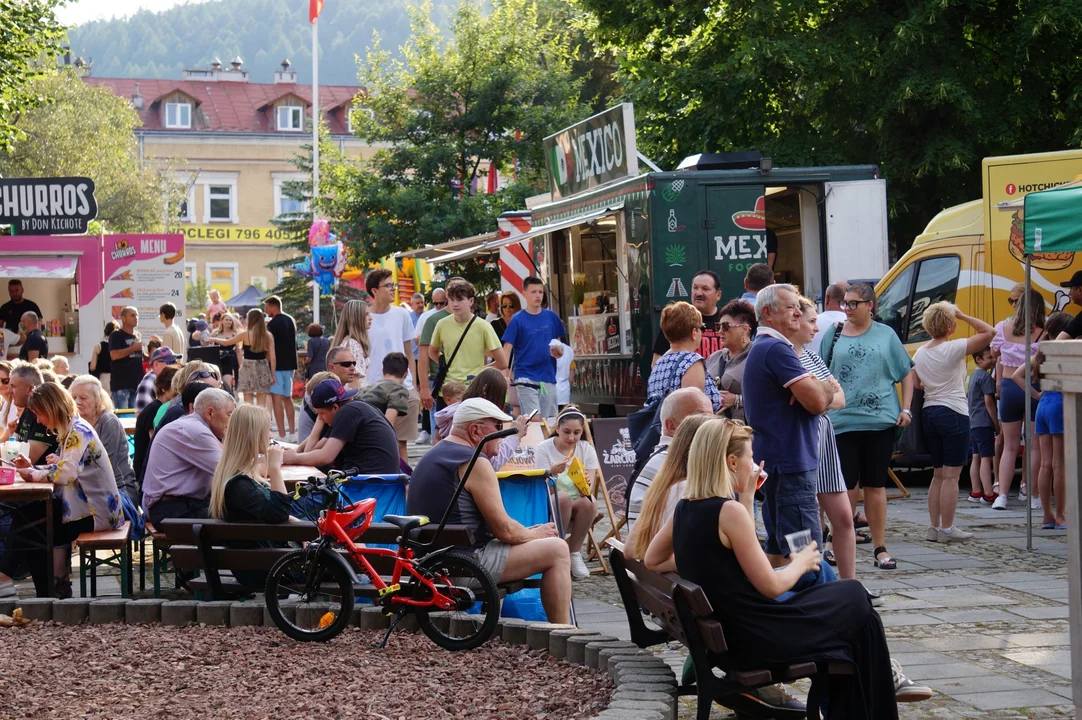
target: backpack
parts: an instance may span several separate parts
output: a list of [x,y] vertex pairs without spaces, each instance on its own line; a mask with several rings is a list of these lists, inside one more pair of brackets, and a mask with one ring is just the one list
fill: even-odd
[[646,463],[660,439],[661,433],[661,425],[660,412],[663,398],[657,398],[640,409],[630,414],[627,419],[630,439],[635,452],[636,460],[632,475],[638,474]]

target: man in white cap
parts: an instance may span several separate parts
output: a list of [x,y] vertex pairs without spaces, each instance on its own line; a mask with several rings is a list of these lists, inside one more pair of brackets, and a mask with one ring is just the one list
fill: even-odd
[[[567,544],[558,536],[553,522],[526,528],[508,516],[502,501],[496,473],[485,454],[496,455],[498,441],[493,441],[482,452],[449,516],[448,523],[470,526],[477,542],[472,551],[497,582],[513,582],[541,573],[541,599],[549,621],[555,623],[568,623],[571,594],[570,559]],[[474,452],[485,436],[498,431],[513,419],[486,399],[472,398],[461,402],[455,413],[450,437],[437,444],[418,462],[411,479],[407,503],[407,513],[437,519],[442,518]]]

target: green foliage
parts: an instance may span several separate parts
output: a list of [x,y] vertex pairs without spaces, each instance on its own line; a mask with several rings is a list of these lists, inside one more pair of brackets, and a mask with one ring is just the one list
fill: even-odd
[[[226,65],[239,54],[253,82],[271,82],[280,62],[288,57],[302,84],[311,84],[311,26],[308,21],[308,0],[217,0],[212,2],[183,4],[159,13],[143,10],[126,19],[96,21],[73,29],[69,34],[71,47],[81,56],[94,59],[94,74],[103,77],[179,78],[183,68],[206,68],[216,56]],[[355,81],[355,54],[370,43],[376,29],[395,47],[407,39],[410,29],[405,0],[383,0],[360,2],[353,0],[327,0],[319,21],[321,84],[353,85]],[[444,0],[434,14],[437,23],[445,23]]]
[[205,277],[199,275],[195,275],[187,281],[185,291],[186,299],[187,313],[188,317],[195,317],[200,312],[204,311],[208,303],[209,284]]
[[638,138],[648,155],[670,167],[695,152],[757,148],[774,157],[776,166],[877,162],[887,180],[893,231],[902,250],[940,208],[981,196],[980,161],[984,156],[1065,149],[1082,143],[1082,98],[1077,85],[1082,69],[1082,4],[1048,0],[1013,3],[914,0],[910,2],[737,0],[687,4],[656,0],[629,3],[612,0],[580,0],[597,18],[596,34],[618,51],[625,96],[636,104]]
[[7,154],[0,154],[0,174],[6,177],[38,177],[85,176],[94,180],[99,210],[97,220],[109,232],[154,232],[162,229],[164,217],[175,217],[181,193],[161,172],[140,162],[134,131],[141,123],[130,103],[104,87],[92,87],[83,82],[74,68],[67,67],[32,79],[31,90],[48,102],[20,115],[14,127],[24,135]]
[[[540,22],[535,4],[529,0],[500,0],[486,17],[477,4],[466,0],[452,11],[450,36],[445,38],[431,20],[429,4],[412,11],[413,37],[399,50],[403,60],[397,60],[377,42],[360,65],[359,80],[369,91],[355,117],[355,131],[364,141],[388,145],[366,163],[347,161],[329,147],[323,167],[319,214],[332,219],[332,227],[349,246],[351,264],[364,267],[398,251],[495,230],[495,217],[506,209],[521,208],[524,198],[543,189],[542,137],[584,116],[579,102],[580,82],[572,77],[571,58],[565,39]],[[492,161],[505,177],[517,166],[518,180],[493,196],[473,189],[487,180],[481,161]],[[498,283],[498,276],[488,268],[489,288]],[[474,262],[470,275],[485,269]]]
[[16,123],[22,114],[43,104],[49,99],[31,82],[45,71],[46,64],[61,53],[60,42],[64,35],[64,27],[56,20],[55,11],[61,0],[0,0],[0,152],[10,152],[13,142],[22,138]]

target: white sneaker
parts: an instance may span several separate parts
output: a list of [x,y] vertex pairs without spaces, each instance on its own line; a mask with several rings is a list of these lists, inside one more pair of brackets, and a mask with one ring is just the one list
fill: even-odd
[[421,431],[418,436],[416,443],[419,444],[429,444],[431,440],[430,435],[427,431]]
[[1022,501],[1026,500],[1028,496],[1026,488],[1019,488],[1018,499]]
[[938,542],[938,535],[939,531],[936,527],[929,526],[926,535],[926,540],[930,542]]
[[938,537],[937,542],[941,543],[962,542],[973,538],[973,533],[962,530],[955,526],[949,533],[942,529],[938,530]]
[[1031,508],[1035,510],[1042,510],[1043,508],[1042,504],[1039,497],[1033,496],[1031,499]]
[[571,567],[571,575],[576,578],[588,578],[591,574],[581,554],[582,553],[570,553]]
[[1006,494],[1000,494],[996,499],[992,505],[992,509],[997,510],[1008,510],[1008,502]]
[[933,693],[930,687],[919,685],[905,676],[899,663],[892,658],[891,661],[892,674],[895,686],[896,698],[896,702],[915,702],[929,699]]
[[0,598],[16,596],[17,593],[15,585],[13,580],[9,579],[4,581],[0,581]]

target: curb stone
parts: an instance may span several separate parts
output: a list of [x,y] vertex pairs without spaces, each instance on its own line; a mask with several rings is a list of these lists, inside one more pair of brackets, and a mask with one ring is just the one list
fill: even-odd
[[231,627],[250,626],[259,626],[263,625],[265,604],[262,602],[252,601],[232,602],[229,615],[229,623]]
[[589,643],[585,646],[584,663],[587,667],[594,669],[599,669],[599,655],[601,650],[609,648],[627,650],[632,652],[640,649],[631,642],[616,640],[614,641],[597,641]]
[[124,621],[128,624],[144,624],[159,623],[161,620],[161,607],[164,601],[160,599],[141,599],[129,601],[125,607],[124,616]]
[[594,642],[618,641],[614,637],[603,635],[592,636],[592,635],[570,636],[567,641],[567,648],[566,659],[573,664],[582,665],[586,665],[585,654],[587,645]]
[[[78,625],[87,622],[89,615],[89,608],[90,602],[89,598],[68,598],[70,599],[58,600],[53,603],[53,621],[59,623],[69,625]],[[1,607],[0,612],[4,612]]]
[[547,650],[549,646],[550,636],[554,630],[563,629],[569,629],[575,627],[567,624],[539,623],[531,623],[527,626],[526,637],[526,644],[532,650]]
[[180,601],[166,601],[162,603],[161,610],[161,621],[163,625],[172,626],[182,626],[195,623],[198,601],[192,601],[182,600]]
[[44,622],[52,619],[52,607],[55,600],[51,598],[27,598],[18,602],[16,605],[22,609],[24,618],[38,620]]
[[502,640],[512,644],[526,644],[527,640],[527,628],[528,622],[524,620],[515,618],[511,618],[501,621],[500,626]]
[[126,619],[126,608],[129,601],[118,599],[103,599],[92,601],[89,606],[89,623],[94,624],[124,623]]
[[600,635],[593,631],[573,627],[571,628],[554,630],[550,633],[548,650],[550,654],[559,659],[565,659],[567,654],[567,642],[570,637],[586,635],[595,635],[600,639]]
[[205,601],[197,603],[196,610],[196,619],[199,624],[211,626],[228,626],[231,601]]

